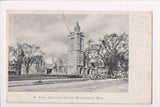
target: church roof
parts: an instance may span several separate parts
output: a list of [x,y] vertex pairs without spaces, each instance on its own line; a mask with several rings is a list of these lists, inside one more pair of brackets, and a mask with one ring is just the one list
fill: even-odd
[[79,23],[80,22],[76,22],[75,26],[74,27],[74,31],[69,33],[71,34],[68,36],[74,36],[76,34],[80,35],[81,37],[85,37],[83,32],[79,31],[81,30]]
[[74,29],[75,30],[80,30],[80,27],[79,22],[76,22]]

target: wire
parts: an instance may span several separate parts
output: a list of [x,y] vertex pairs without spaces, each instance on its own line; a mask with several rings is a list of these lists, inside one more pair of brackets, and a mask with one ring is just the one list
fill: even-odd
[[63,20],[68,31],[71,33],[71,30],[70,30],[68,25],[67,25],[65,16],[63,12],[62,11]]

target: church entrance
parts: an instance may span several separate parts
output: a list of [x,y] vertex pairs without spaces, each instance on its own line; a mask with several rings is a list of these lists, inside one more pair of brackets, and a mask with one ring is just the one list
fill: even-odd
[[52,71],[52,69],[47,69],[47,74],[50,74]]
[[82,68],[80,68],[80,75],[82,75]]

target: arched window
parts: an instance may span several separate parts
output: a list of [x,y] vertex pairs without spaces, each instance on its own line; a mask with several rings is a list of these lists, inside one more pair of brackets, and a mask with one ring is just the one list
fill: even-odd
[[74,49],[74,37],[71,37],[71,48],[70,48],[72,52]]

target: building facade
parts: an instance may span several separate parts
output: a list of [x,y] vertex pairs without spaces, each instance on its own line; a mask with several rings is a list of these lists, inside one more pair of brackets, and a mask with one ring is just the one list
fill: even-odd
[[68,46],[68,64],[67,75],[81,75],[83,73],[84,69],[84,33],[82,33],[78,22],[77,22],[74,28],[74,32],[71,32],[69,36],[68,37],[69,41]]

